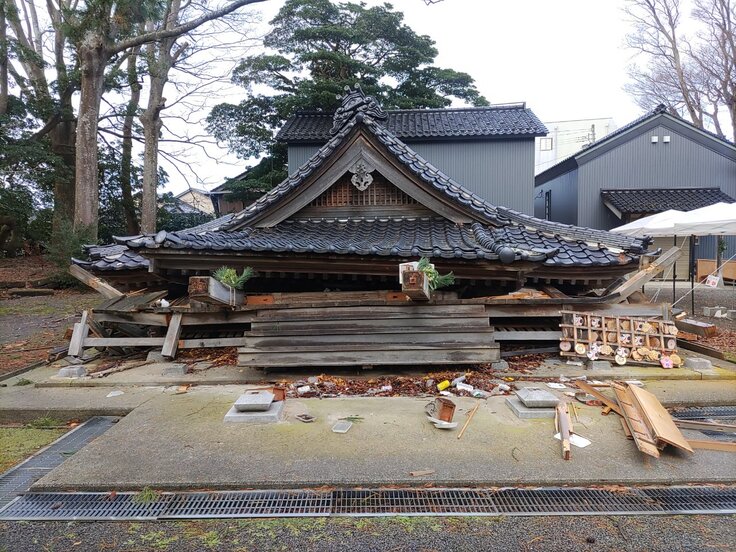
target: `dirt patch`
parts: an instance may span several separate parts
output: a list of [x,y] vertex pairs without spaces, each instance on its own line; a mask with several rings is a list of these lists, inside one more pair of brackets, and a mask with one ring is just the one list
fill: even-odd
[[25,256],[14,258],[0,258],[0,283],[15,282],[27,282],[47,278],[58,271],[58,267],[51,262],[46,256]]
[[0,365],[0,374],[10,373],[34,362],[45,359],[51,349],[64,343],[64,331],[76,320],[83,310],[91,308],[101,302],[101,297],[98,293],[73,290],[55,291],[53,296],[10,298],[0,298],[0,351],[3,361]]

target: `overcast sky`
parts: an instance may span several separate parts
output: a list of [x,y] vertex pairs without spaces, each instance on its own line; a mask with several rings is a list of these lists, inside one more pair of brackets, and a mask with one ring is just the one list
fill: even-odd
[[[437,65],[467,72],[474,78],[481,93],[493,103],[524,101],[544,121],[612,117],[618,127],[637,117],[642,112],[622,89],[627,80],[626,68],[631,62],[631,53],[623,44],[630,27],[622,10],[624,0],[560,0],[556,1],[530,0],[448,0],[428,6],[421,0],[396,0],[392,5],[404,12],[406,23],[418,33],[429,35],[436,43],[438,51]],[[196,155],[192,160],[202,168],[198,175],[200,182],[190,181],[190,185],[211,187],[240,172],[247,163],[226,155],[219,163]],[[262,13],[262,30],[283,4],[283,0],[270,0],[252,9]],[[182,192],[188,185],[170,171],[171,181],[166,190]],[[222,101],[237,102],[236,96],[223,90]],[[366,0],[366,4],[375,5],[383,2]]]

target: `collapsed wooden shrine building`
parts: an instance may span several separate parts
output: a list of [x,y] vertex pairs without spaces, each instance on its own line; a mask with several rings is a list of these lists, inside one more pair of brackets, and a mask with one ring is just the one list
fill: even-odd
[[[649,241],[551,222],[489,203],[440,171],[391,132],[385,125],[387,114],[358,88],[347,92],[333,118],[330,139],[284,181],[243,210],[187,230],[118,238],[115,245],[88,247],[89,260],[73,260],[73,271],[109,298],[76,326],[69,354],[78,354],[86,347],[159,346],[171,358],[180,347],[238,346],[240,365],[263,367],[360,365],[467,364],[491,362],[499,358],[499,342],[508,339],[555,339],[561,309],[625,309],[624,300],[666,264],[664,258],[627,281],[622,277],[640,269]],[[441,273],[453,272],[454,284],[421,299],[410,298],[399,282],[399,265],[427,257]],[[230,291],[225,297],[210,275],[222,266],[255,271],[241,295]],[[658,315],[658,307],[637,305],[638,313]]]

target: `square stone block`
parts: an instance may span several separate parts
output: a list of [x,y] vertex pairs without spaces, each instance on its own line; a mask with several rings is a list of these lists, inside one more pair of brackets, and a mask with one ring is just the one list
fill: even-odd
[[559,402],[559,400],[555,395],[544,389],[537,387],[525,387],[516,391],[516,395],[525,406],[529,408],[541,408],[550,407],[554,408]]
[[265,411],[251,411],[241,412],[236,410],[235,406],[231,407],[224,418],[224,422],[257,423],[275,423],[281,420],[284,407],[286,401],[272,402],[269,409]]
[[86,376],[87,374],[86,368],[83,366],[69,366],[60,369],[58,373],[58,377],[75,378]]
[[235,409],[240,412],[263,411],[267,411],[273,402],[274,398],[274,394],[266,390],[252,390],[246,392],[237,399],[234,404]]
[[525,406],[517,397],[510,396],[506,398],[506,403],[513,412],[521,419],[555,418],[555,408],[530,408]]

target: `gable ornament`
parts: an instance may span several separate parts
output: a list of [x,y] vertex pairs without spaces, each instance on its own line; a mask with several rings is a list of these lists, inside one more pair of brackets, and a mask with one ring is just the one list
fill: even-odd
[[351,174],[352,172],[351,182],[361,192],[367,189],[373,181],[373,178],[371,174],[376,168],[363,159],[359,159],[348,169]]

